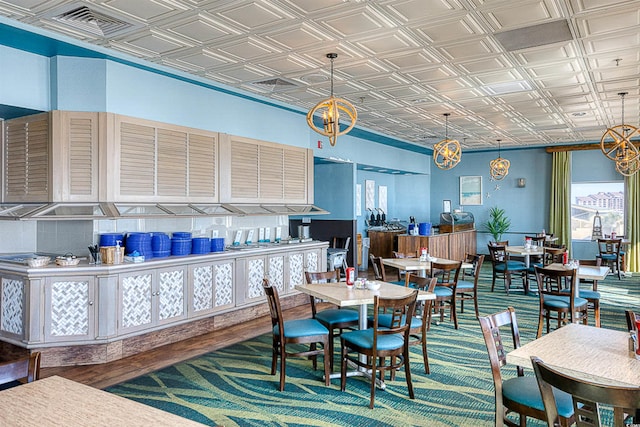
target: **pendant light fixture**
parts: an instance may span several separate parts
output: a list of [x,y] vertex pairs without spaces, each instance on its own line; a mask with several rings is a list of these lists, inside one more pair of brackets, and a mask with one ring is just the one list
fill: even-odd
[[[326,55],[330,60],[331,64],[330,75],[330,97],[316,104],[307,114],[307,123],[309,127],[321,135],[328,136],[331,146],[335,146],[338,136],[348,133],[355,125],[357,118],[357,112],[355,108],[351,103],[344,99],[334,97],[334,75],[333,77],[334,61],[338,54],[336,53],[330,53]],[[344,130],[340,131],[340,114],[342,111],[349,121]],[[316,126],[313,119],[316,113],[321,114],[323,125],[322,129]]]
[[444,113],[445,119],[445,138],[434,145],[433,158],[435,164],[439,169],[448,170],[456,166],[461,161],[461,150],[460,143],[456,140],[450,140],[448,137],[448,118],[451,113]]
[[601,139],[600,147],[605,156],[616,163],[616,170],[620,173],[626,176],[630,176],[636,173],[640,168],[640,153],[636,147],[631,141],[631,138],[640,134],[640,129],[624,123],[624,98],[629,92],[620,92],[622,107],[622,124],[607,129]]
[[490,171],[491,177],[495,180],[501,180],[509,174],[510,161],[501,157],[501,140],[499,139],[496,141],[498,142],[499,152],[498,157],[490,162]]

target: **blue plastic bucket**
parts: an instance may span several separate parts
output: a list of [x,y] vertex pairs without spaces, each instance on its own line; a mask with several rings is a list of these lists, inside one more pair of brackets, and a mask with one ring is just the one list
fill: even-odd
[[191,239],[187,239],[171,238],[171,255],[176,256],[185,256],[190,254],[192,245]]
[[212,238],[211,241],[211,252],[220,252],[224,251],[224,238]]
[[191,254],[204,254],[210,252],[211,243],[209,238],[205,237],[196,237],[192,239],[192,243]]
[[419,235],[425,236],[429,236],[431,233],[431,223],[419,223],[418,226]]
[[108,246],[116,246],[118,240],[122,246],[124,239],[124,233],[103,233],[105,234],[100,234],[99,239],[99,247]]
[[125,254],[130,254],[136,252],[145,257],[145,261],[147,259],[153,258],[152,239],[152,233],[147,233],[138,232],[134,233],[128,233],[125,244]]
[[192,233],[190,232],[173,232],[172,234],[172,238],[179,239],[191,239],[192,237]]
[[167,251],[170,252],[171,246],[171,241],[168,235],[164,233],[153,233],[151,241],[152,252],[163,252]]

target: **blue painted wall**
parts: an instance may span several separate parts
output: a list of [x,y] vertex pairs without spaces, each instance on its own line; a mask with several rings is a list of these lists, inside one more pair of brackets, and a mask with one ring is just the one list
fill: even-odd
[[37,110],[46,111],[50,110],[50,67],[48,58],[3,46],[0,45],[0,104],[15,106]]

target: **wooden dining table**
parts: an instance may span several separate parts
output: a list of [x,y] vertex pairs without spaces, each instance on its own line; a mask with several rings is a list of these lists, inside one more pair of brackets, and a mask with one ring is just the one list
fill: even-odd
[[545,253],[543,247],[538,246],[534,246],[527,248],[524,246],[506,246],[505,251],[510,254],[514,255],[523,256],[525,265],[528,269],[530,265],[530,256],[541,256]]
[[134,401],[58,376],[50,376],[36,381],[0,391],[0,426],[6,427],[31,426],[63,427],[76,426],[107,427],[123,426],[132,427],[176,427],[202,427],[203,424]]
[[640,387],[640,360],[636,359],[633,354],[629,352],[629,333],[627,332],[578,324],[568,324],[507,353],[507,363],[531,368],[530,356],[537,356],[545,362],[574,377],[608,385],[631,386]]
[[[601,281],[599,280],[604,280],[609,273],[610,269],[608,266],[601,266],[579,265],[577,274],[579,279],[592,280]],[[547,268],[561,271],[570,268],[560,263],[554,263],[544,267]]]
[[[376,295],[386,298],[398,298],[406,296],[415,290],[414,289],[385,282],[379,281],[368,281],[380,284],[379,290],[372,290],[365,288],[347,287],[346,282],[295,285],[295,289],[301,292],[331,303],[342,308],[347,307],[358,307],[359,313],[359,329],[367,329],[367,311],[368,305],[374,304],[374,298]],[[435,293],[424,291],[418,291],[417,301],[435,300]],[[366,371],[360,370],[349,371],[347,376],[359,375],[370,376]],[[340,378],[340,373],[333,373],[330,378]],[[378,382],[380,388],[384,388],[384,383]]]
[[[417,257],[412,258],[386,258],[382,259],[383,265],[405,271],[420,271],[421,275],[425,276],[430,271],[432,262],[435,262],[447,264],[454,264],[460,262],[442,258],[433,258],[429,261],[422,261]],[[462,269],[468,269],[473,268],[473,263],[463,262],[461,266]]]

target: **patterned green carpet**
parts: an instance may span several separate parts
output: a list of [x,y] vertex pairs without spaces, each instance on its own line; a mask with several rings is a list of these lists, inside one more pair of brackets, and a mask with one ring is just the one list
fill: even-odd
[[[428,334],[428,344],[431,375],[425,375],[419,348],[413,348],[411,370],[417,399],[409,400],[403,373],[399,374],[394,382],[388,381],[386,390],[377,390],[375,408],[368,409],[369,384],[364,378],[348,377],[346,392],[339,391],[339,379],[332,380],[331,387],[324,387],[321,370],[313,371],[309,360],[291,358],[287,362],[287,382],[285,392],[278,392],[278,376],[270,376],[271,336],[265,335],[173,366],[107,389],[111,392],[208,425],[241,426],[279,426],[283,427],[310,426],[493,426],[494,394],[486,348],[471,306],[459,315],[460,329],[456,331],[448,318],[440,325],[433,324]],[[490,265],[483,268],[479,299],[481,315],[501,311],[511,304],[516,310],[523,344],[534,339],[537,325],[538,297],[515,291],[507,297],[500,281],[495,292],[490,293],[491,275]],[[597,287],[603,294],[601,305],[603,327],[625,330],[624,309],[640,310],[640,277],[619,279],[611,276]],[[503,375],[515,375],[515,371],[508,368]],[[534,421],[529,425],[543,425]]]

